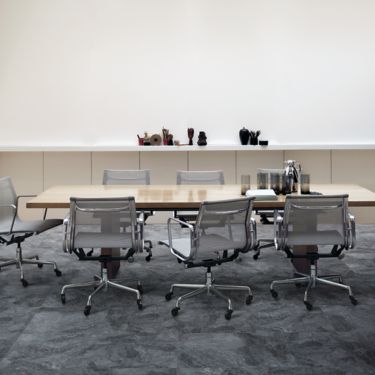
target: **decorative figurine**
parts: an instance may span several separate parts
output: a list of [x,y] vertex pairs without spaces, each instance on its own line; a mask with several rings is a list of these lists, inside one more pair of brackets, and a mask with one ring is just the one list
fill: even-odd
[[193,143],[194,129],[192,128],[188,128],[187,133],[188,131],[189,144],[190,146],[194,144]]
[[197,143],[199,146],[203,146],[207,145],[207,139],[206,135],[204,131],[200,131],[198,136],[198,140]]
[[160,135],[158,134],[153,134],[150,139],[151,146],[152,145],[161,145],[162,140]]
[[147,132],[144,132],[144,145],[147,146],[151,145],[150,138]]
[[250,135],[250,134],[249,130],[244,127],[239,131],[240,142],[241,140],[241,145],[247,145],[249,141]]
[[162,130],[163,139],[163,143],[164,145],[168,145],[168,138],[169,130],[163,127]]
[[138,145],[144,145],[144,138],[139,136],[137,133],[138,141]]
[[173,134],[171,134],[169,133],[167,137],[167,144],[172,146],[174,145],[173,138]]

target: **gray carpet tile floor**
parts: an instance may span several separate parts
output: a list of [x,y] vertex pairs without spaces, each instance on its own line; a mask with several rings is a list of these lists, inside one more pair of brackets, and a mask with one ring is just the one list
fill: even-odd
[[[144,259],[144,254],[136,254],[134,263],[122,262],[119,277],[126,278],[125,284],[135,287],[137,278],[142,281],[145,292],[143,297],[144,309],[139,312],[134,296],[123,291],[110,289],[95,296],[90,317],[84,316],[83,311],[89,290],[67,290],[66,304],[62,306],[59,293],[63,284],[91,281],[100,266],[95,262],[79,262],[75,256],[61,252],[61,227],[30,239],[24,245],[25,257],[36,252],[43,258],[56,260],[63,275],[57,278],[51,267],[25,266],[25,276],[29,283],[27,288],[21,287],[18,270],[14,266],[3,268],[0,273],[0,374],[97,374],[165,375],[293,374],[375,374],[375,225],[358,225],[358,243],[356,249],[347,252],[344,259],[321,260],[320,267],[322,273],[342,273],[345,282],[351,285],[360,304],[353,306],[344,290],[323,286],[314,289],[312,294],[313,310],[307,311],[302,301],[304,289],[293,286],[278,287],[279,298],[274,301],[269,292],[269,285],[272,280],[290,277],[293,273],[290,263],[283,253],[272,248],[264,250],[258,260],[254,261],[251,254],[242,255],[240,260],[213,269],[216,283],[250,285],[254,294],[252,305],[245,305],[243,293],[229,292],[235,310],[230,321],[224,319],[226,303],[213,296],[202,295],[185,302],[178,316],[173,318],[170,312],[176,300],[166,301],[164,297],[171,283],[199,283],[204,281],[204,269],[184,269],[169,252],[167,248],[157,244],[157,240],[167,238],[166,225],[146,225],[146,237],[154,241],[153,258],[148,264]],[[259,237],[269,237],[273,228],[259,226]],[[15,254],[15,246],[0,248],[2,257]]]

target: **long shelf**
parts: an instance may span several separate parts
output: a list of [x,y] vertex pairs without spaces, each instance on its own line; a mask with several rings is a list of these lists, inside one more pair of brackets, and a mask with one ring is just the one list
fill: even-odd
[[70,146],[64,145],[37,145],[33,146],[27,145],[0,145],[0,152],[83,152],[140,152],[151,152],[192,151],[196,152],[207,151],[252,151],[295,150],[368,150],[375,149],[375,144],[271,144],[267,146],[253,146],[247,145],[245,146],[232,144],[234,145],[217,145],[199,146],[195,145],[191,146],[186,145],[176,146],[149,146],[127,145],[74,145]]

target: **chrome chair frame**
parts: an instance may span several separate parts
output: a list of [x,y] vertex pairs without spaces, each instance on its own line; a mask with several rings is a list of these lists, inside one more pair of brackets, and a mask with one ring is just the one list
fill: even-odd
[[[35,197],[35,195],[17,195],[15,198],[15,204],[0,204],[0,208],[9,208],[13,210],[13,214],[10,223],[9,230],[4,232],[0,233],[0,244],[7,246],[14,244],[17,244],[16,252],[16,256],[12,258],[4,257],[0,257],[0,272],[3,267],[14,265],[20,270],[20,280],[23,286],[26,287],[30,284],[25,278],[23,265],[28,264],[36,265],[41,268],[45,265],[52,265],[56,276],[60,277],[62,273],[58,268],[56,262],[40,260],[37,254],[25,257],[23,255],[21,243],[31,236],[39,234],[41,232],[33,230],[20,232],[21,231],[14,231],[15,224],[18,219],[18,214],[19,200],[22,198],[28,198]],[[15,194],[10,177],[5,177],[1,180],[7,180],[13,190],[11,192]],[[44,209],[43,220],[46,220],[47,209]],[[56,226],[62,223],[58,223]]]
[[[70,229],[68,232],[69,241],[64,244],[68,245],[64,252],[74,253],[78,256],[79,260],[99,260],[102,264],[101,271],[101,275],[94,275],[94,281],[90,282],[64,285],[60,293],[60,297],[63,304],[67,303],[65,294],[67,289],[76,289],[90,287],[94,287],[95,289],[88,297],[84,310],[84,314],[87,316],[90,314],[92,305],[92,299],[96,294],[102,290],[106,290],[111,287],[132,293],[136,295],[138,308],[141,310],[143,307],[141,295],[143,292],[143,288],[141,282],[137,279],[137,288],[132,288],[118,283],[124,280],[122,279],[109,279],[107,267],[107,262],[113,260],[127,260],[133,255],[135,251],[133,248],[129,248],[127,254],[124,256],[92,256],[91,252],[87,254],[83,253],[83,249],[78,249],[74,247],[75,231],[75,226],[76,218],[74,214],[75,210],[83,212],[108,212],[113,213],[121,211],[121,208],[95,209],[91,209],[79,207],[77,201],[95,201],[99,202],[112,201],[122,201],[127,200],[134,205],[134,213],[135,211],[134,197],[120,198],[100,198],[96,199],[88,198],[77,198],[71,197],[70,219],[68,221]],[[136,245],[139,232],[136,222],[131,225],[131,243]]]
[[[343,283],[343,279],[340,274],[324,275],[318,275],[318,259],[323,258],[329,258],[336,257],[341,259],[345,256],[341,251],[354,248],[356,243],[356,237],[355,220],[354,216],[347,211],[347,195],[341,196],[326,196],[327,198],[338,197],[343,198],[344,205],[343,209],[344,215],[343,221],[345,236],[343,244],[335,244],[329,243],[325,245],[333,245],[331,253],[325,254],[320,254],[317,252],[308,253],[305,255],[299,255],[293,254],[292,248],[288,243],[288,224],[281,215],[277,217],[275,223],[275,246],[277,250],[284,250],[289,258],[294,259],[306,259],[310,261],[310,275],[296,271],[294,273],[297,277],[286,279],[273,281],[270,286],[271,295],[275,298],[279,297],[275,287],[277,285],[295,284],[297,286],[307,284],[304,294],[303,302],[308,310],[312,310],[312,305],[309,299],[309,294],[312,288],[315,288],[318,284],[322,284],[331,286],[346,290],[348,292],[350,301],[355,306],[358,302],[354,296],[350,286]],[[288,195],[287,200],[291,201],[294,198]],[[324,196],[317,196],[316,198],[322,199]],[[326,206],[325,209],[329,209],[333,207]],[[331,281],[336,278],[338,282]],[[318,209],[323,207],[317,207]]]
[[[221,292],[224,291],[244,291],[247,295],[245,302],[248,306],[252,302],[253,296],[252,290],[249,286],[229,285],[215,284],[211,269],[212,267],[226,262],[235,260],[238,256],[240,252],[247,252],[255,248],[256,240],[256,221],[251,217],[252,207],[252,202],[253,198],[250,198],[247,216],[247,220],[249,231],[246,240],[246,244],[243,250],[238,250],[234,249],[234,253],[230,256],[219,258],[215,260],[210,260],[199,262],[195,264],[175,251],[173,247],[173,240],[171,224],[173,221],[181,226],[189,229],[191,243],[196,253],[197,249],[196,244],[200,241],[196,234],[199,230],[199,220],[197,225],[193,225],[179,219],[173,218],[168,218],[168,240],[170,252],[181,262],[185,263],[186,268],[198,267],[202,266],[206,268],[205,280],[205,284],[172,284],[169,291],[165,297],[168,302],[171,299],[175,289],[178,288],[192,290],[192,291],[179,297],[176,302],[175,307],[171,310],[172,316],[177,316],[182,304],[185,300],[204,293],[208,295],[212,294],[226,301],[228,306],[225,316],[226,320],[230,320],[233,312],[232,300]],[[201,204],[204,205],[206,201]]]

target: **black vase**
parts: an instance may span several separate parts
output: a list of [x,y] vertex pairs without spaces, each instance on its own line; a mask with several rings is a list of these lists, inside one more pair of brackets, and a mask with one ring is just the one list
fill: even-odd
[[244,127],[239,131],[239,135],[240,139],[242,145],[247,145],[249,141],[250,134],[249,130]]

